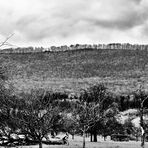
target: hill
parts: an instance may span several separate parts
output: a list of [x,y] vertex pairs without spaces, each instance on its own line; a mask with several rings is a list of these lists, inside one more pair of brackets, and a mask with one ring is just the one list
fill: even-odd
[[75,92],[79,92],[81,88],[85,88],[94,83],[105,83],[110,90],[119,93],[125,93],[130,92],[137,89],[141,83],[147,90],[148,80],[148,50],[128,50],[108,49],[100,50],[102,49],[94,50],[92,49],[82,50],[77,50],[61,52],[50,52],[28,53],[14,53],[10,54],[6,53],[0,54],[0,63],[6,67],[9,80],[14,86],[17,92],[24,91],[29,91],[33,88],[41,88],[52,89],[60,91],[62,90],[66,91]]

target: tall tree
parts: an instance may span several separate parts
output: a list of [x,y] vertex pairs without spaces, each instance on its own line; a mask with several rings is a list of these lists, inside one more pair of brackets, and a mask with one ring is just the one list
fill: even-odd
[[[80,100],[87,102],[87,104],[91,104],[95,106],[99,106],[99,113],[103,118],[103,114],[108,107],[112,104],[114,100],[113,99],[109,92],[108,92],[106,87],[102,84],[96,84],[98,85],[94,85],[89,88],[88,89],[83,91],[80,97]],[[100,124],[100,123],[97,119],[95,123],[95,124],[92,125],[89,131],[90,131],[91,134],[91,141],[97,142],[97,132],[99,128]],[[98,116],[98,112],[95,111],[94,116]],[[92,138],[93,136],[94,138],[93,140]]]
[[95,85],[86,90],[83,90],[83,92],[80,96],[79,101],[76,102],[74,108],[73,114],[75,118],[75,120],[79,128],[82,132],[83,136],[83,148],[85,148],[85,138],[86,132],[91,131],[89,130],[93,131],[94,137],[94,141],[97,141],[97,133],[98,123],[105,118],[104,114],[105,108],[106,110],[108,106],[109,108],[109,103],[113,101],[108,98],[108,94],[106,90],[106,86],[105,88],[104,85],[100,84],[101,85]]
[[148,113],[148,104],[147,106],[148,102],[148,94],[146,94],[146,92],[140,88],[134,95],[135,95],[135,99],[136,98],[139,105],[138,107],[140,115],[139,113],[140,117],[140,121],[141,131],[141,140],[142,138],[141,143],[141,147],[144,147],[145,143],[145,138],[146,124],[144,120],[144,115]]

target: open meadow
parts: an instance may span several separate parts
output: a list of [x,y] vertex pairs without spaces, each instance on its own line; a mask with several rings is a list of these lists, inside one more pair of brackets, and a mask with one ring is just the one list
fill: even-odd
[[[104,141],[102,140],[104,139],[99,139],[98,137],[98,142],[90,142],[90,139],[88,138],[86,138],[86,148],[141,148],[140,143],[140,141],[136,142],[137,141],[121,142],[117,142],[108,140]],[[47,145],[43,144],[43,148],[82,148],[82,137],[76,136],[74,140],[73,141],[70,137],[69,141],[69,145]],[[38,145],[34,145],[36,146],[28,146],[18,147],[21,148],[38,148]],[[148,147],[148,143],[146,143],[145,146],[145,148],[147,148]]]

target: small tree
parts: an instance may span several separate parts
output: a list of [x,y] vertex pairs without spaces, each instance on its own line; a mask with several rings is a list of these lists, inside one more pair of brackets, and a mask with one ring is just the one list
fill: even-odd
[[82,102],[77,103],[75,107],[75,109],[73,113],[73,115],[75,120],[75,124],[76,122],[79,129],[81,133],[82,131],[83,139],[83,148],[85,148],[85,142],[86,132],[88,131],[90,127],[94,125],[96,121],[100,119],[99,106],[99,105],[90,104],[89,102],[89,104],[86,102],[84,102],[80,101]]
[[124,125],[124,129],[126,133],[126,134],[131,135],[133,134],[135,129],[134,130],[134,125],[129,117],[127,120],[125,120],[123,127]]
[[119,130],[120,128],[123,132],[123,128],[120,127],[122,127],[120,123],[119,123],[117,119],[117,115],[119,112],[118,108],[118,104],[114,102],[115,103],[113,103],[109,106],[107,107],[109,108],[104,111],[104,115],[102,116],[104,116],[103,120],[100,121],[100,127],[99,132],[102,136],[103,135],[105,141],[107,139],[105,138],[109,135],[110,136],[112,134],[121,132]]
[[64,127],[64,131],[70,133],[72,135],[72,139],[74,139],[74,136],[77,131],[78,131],[77,127],[78,127],[75,118],[74,120],[74,115],[73,117],[71,113],[67,114],[65,114],[63,119],[64,123],[63,122]]

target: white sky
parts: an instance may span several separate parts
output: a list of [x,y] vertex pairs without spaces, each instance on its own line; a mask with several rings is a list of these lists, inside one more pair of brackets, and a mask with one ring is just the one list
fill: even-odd
[[68,45],[78,43],[82,44],[97,43],[124,42],[146,44],[148,43],[148,12],[147,14],[148,6],[148,0],[0,0],[0,40],[12,33],[16,34],[8,41],[18,46],[42,46],[61,45],[66,44]]

